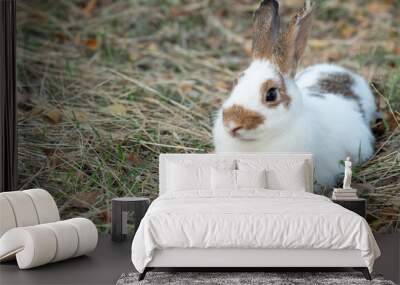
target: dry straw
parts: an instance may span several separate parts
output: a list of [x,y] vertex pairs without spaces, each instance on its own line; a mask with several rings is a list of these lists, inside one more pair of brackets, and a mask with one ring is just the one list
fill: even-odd
[[[158,153],[163,152],[212,152],[212,116],[229,93],[231,83],[238,73],[248,64],[251,33],[251,14],[257,5],[251,1],[207,1],[111,1],[107,0],[91,1],[42,1],[20,0],[18,4],[19,179],[19,188],[44,187],[54,195],[64,217],[71,217],[79,214],[91,218],[105,230],[108,226],[111,198],[126,195],[157,197],[158,173]],[[386,22],[395,21],[395,15],[374,13],[372,24],[369,8],[327,1],[317,7],[312,39],[303,63],[308,64],[318,61],[331,60],[355,68],[371,79],[376,79],[379,64],[388,64],[394,57],[393,52],[379,53],[380,59],[375,58],[377,51],[394,41],[382,37],[390,34]],[[363,186],[362,191],[369,199],[369,218],[375,230],[399,230],[399,187],[400,180],[399,151],[400,131],[393,129],[377,141],[377,154],[362,166],[357,177]],[[295,6],[301,6],[295,1],[288,1],[282,12],[285,22]],[[363,29],[357,30],[348,25],[351,21],[362,20],[364,16]],[[392,72],[387,67],[379,69],[379,75],[383,78]],[[337,35],[337,26],[342,29]]]

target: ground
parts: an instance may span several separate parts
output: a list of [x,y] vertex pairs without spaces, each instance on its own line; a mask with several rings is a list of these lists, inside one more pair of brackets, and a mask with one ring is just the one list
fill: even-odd
[[[163,152],[208,152],[213,150],[211,132],[213,115],[230,91],[232,81],[249,63],[251,51],[251,17],[259,1],[241,0],[232,1],[136,0],[18,0],[18,28],[17,71],[18,75],[19,189],[39,187],[49,190],[55,197],[64,218],[80,215],[93,219],[101,230],[108,230],[111,198],[128,195],[156,197],[158,180],[158,153]],[[380,232],[400,231],[400,130],[399,126],[400,94],[400,2],[396,0],[366,0],[350,1],[316,1],[314,24],[302,66],[320,62],[334,62],[350,68],[365,76],[374,90],[382,118],[373,127],[377,139],[375,155],[366,163],[355,168],[357,184],[361,195],[369,200],[368,219],[373,229]],[[302,5],[302,0],[285,0],[280,4],[284,22]]]

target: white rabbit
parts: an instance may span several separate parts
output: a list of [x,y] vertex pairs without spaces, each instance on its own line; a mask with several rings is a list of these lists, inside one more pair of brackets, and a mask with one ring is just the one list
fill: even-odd
[[325,64],[311,66],[295,76],[297,64],[305,49],[311,22],[312,6],[309,2],[295,15],[284,33],[279,32],[280,22],[278,12],[279,6],[276,0],[264,0],[256,12],[254,18],[253,45],[253,60],[249,67],[237,78],[231,94],[217,114],[213,130],[215,152],[310,152],[314,155],[316,180],[318,184],[328,187],[334,186],[338,175],[344,171],[339,161],[349,156],[356,162],[363,162],[372,155],[374,139],[369,124],[375,118],[376,108],[373,95],[367,83],[363,78],[340,66]]

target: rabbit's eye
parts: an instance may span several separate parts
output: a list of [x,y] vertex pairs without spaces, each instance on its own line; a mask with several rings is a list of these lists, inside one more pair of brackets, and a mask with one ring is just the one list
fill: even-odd
[[278,90],[275,88],[270,88],[267,92],[265,96],[265,101],[268,102],[272,102],[277,100],[278,96]]

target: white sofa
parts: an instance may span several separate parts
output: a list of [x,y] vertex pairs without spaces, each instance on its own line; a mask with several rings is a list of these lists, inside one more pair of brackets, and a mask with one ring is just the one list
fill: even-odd
[[59,211],[53,198],[48,192],[42,189],[29,189],[31,190],[8,192],[0,193],[0,262],[16,259],[20,269],[26,269],[83,255],[95,249],[98,239],[98,233],[96,227],[90,220],[83,218],[76,218],[63,221],[60,221]]

